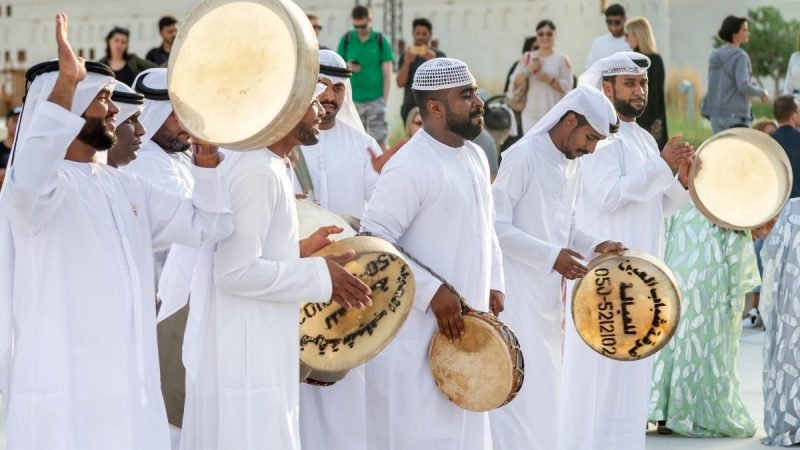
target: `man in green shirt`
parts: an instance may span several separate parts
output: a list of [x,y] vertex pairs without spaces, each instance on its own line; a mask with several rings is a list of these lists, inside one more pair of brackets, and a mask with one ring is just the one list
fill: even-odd
[[376,32],[372,29],[372,18],[370,10],[366,6],[358,5],[353,8],[351,16],[354,30],[346,33],[340,40],[336,51],[347,61],[353,73],[351,80],[354,101],[367,133],[375,139],[385,151],[386,146],[387,130],[385,111],[391,83],[393,54],[391,44],[382,33]]

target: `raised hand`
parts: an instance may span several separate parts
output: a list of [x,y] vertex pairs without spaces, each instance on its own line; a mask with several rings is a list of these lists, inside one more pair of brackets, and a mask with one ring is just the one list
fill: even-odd
[[66,14],[62,13],[56,15],[56,40],[58,48],[59,72],[59,76],[77,82],[83,80],[86,76],[86,72],[84,59],[75,55],[68,41],[68,18]]
[[578,259],[584,259],[582,255],[570,249],[565,248],[560,251],[554,264],[553,269],[567,279],[572,280],[585,276],[588,271],[586,267],[578,262]]
[[215,145],[198,140],[193,137],[191,147],[195,164],[199,167],[210,168],[214,168],[218,166],[220,160],[219,155],[219,148]]
[[384,152],[379,155],[371,148],[367,146],[367,151],[370,155],[373,168],[377,173],[381,173],[382,169],[392,156],[399,150],[400,146],[395,147],[397,148],[390,149]]
[[321,227],[307,238],[300,240],[300,257],[307,257],[333,242],[329,237],[332,234],[337,234],[343,232],[345,229],[335,226],[328,226],[324,227]]
[[677,134],[668,141],[661,153],[662,157],[672,170],[679,169],[680,163],[688,158],[690,161],[694,154],[694,147],[687,142],[683,140],[681,134]]
[[362,309],[372,305],[372,301],[370,297],[371,291],[369,287],[347,271],[343,266],[348,262],[355,258],[355,252],[351,250],[345,253],[334,255],[330,255],[325,257],[332,283],[332,300],[347,308],[354,307]]
[[458,296],[450,289],[443,284],[439,288],[431,300],[430,307],[436,318],[439,329],[446,338],[451,341],[459,341],[464,331],[461,302]]

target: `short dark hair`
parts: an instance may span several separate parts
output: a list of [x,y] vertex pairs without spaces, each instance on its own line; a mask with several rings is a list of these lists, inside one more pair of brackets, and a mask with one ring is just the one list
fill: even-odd
[[553,31],[557,30],[555,25],[551,20],[545,19],[546,20],[541,20],[536,26],[535,30],[538,31],[542,28],[544,27],[548,27],[552,29]]
[[748,20],[744,17],[740,17],[732,15],[728,15],[723,21],[718,33],[719,38],[726,42],[732,43],[733,39],[733,35],[739,32],[744,24]]
[[412,25],[412,32],[417,26],[422,26],[428,29],[428,31],[432,33],[432,24],[428,19],[424,18],[418,18],[413,20]]
[[625,17],[626,13],[625,9],[622,5],[618,4],[612,4],[606,8],[605,13],[605,17],[616,16],[620,16]]
[[159,32],[163,30],[163,29],[167,27],[178,23],[177,19],[171,16],[164,16],[162,17],[161,17],[158,23],[159,28]]
[[[130,37],[130,33],[128,29],[119,26],[115,26],[107,35],[105,40],[106,42],[106,58],[110,59],[111,57],[109,40],[116,34],[120,34],[124,35],[128,38]],[[126,61],[128,58],[128,53],[127,48],[123,54],[123,57]]]
[[352,10],[351,14],[351,18],[355,20],[367,19],[371,19],[371,14],[370,10],[367,6],[361,5],[356,5]]
[[446,103],[445,97],[447,90],[412,90],[416,104],[419,108],[420,115],[423,119],[428,116],[427,103],[430,100],[437,100]]
[[799,107],[795,96],[791,94],[783,95],[776,98],[773,104],[773,113],[775,118],[779,123],[783,123],[789,121],[794,113],[798,112]]

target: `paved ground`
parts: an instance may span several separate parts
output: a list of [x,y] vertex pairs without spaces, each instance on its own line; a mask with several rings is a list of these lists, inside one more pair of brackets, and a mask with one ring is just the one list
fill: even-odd
[[[740,373],[743,399],[751,415],[758,426],[758,433],[754,438],[746,439],[691,439],[673,435],[667,436],[659,435],[652,431],[648,433],[647,450],[764,450],[769,449],[758,442],[763,435],[763,404],[761,388],[761,354],[763,338],[763,331],[744,330],[740,350]],[[0,449],[5,450],[5,430],[4,423],[0,422]]]

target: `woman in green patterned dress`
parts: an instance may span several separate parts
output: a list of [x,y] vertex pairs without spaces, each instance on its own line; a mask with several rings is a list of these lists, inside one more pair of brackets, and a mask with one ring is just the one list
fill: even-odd
[[651,394],[649,419],[659,423],[659,432],[673,431],[689,437],[752,437],[757,430],[741,399],[739,390],[738,357],[745,294],[760,283],[750,232],[737,232],[721,228],[708,220],[690,203],[667,220],[666,234],[667,240],[665,262],[675,274],[682,293],[682,315],[674,338],[657,354],[653,369],[653,385]]

